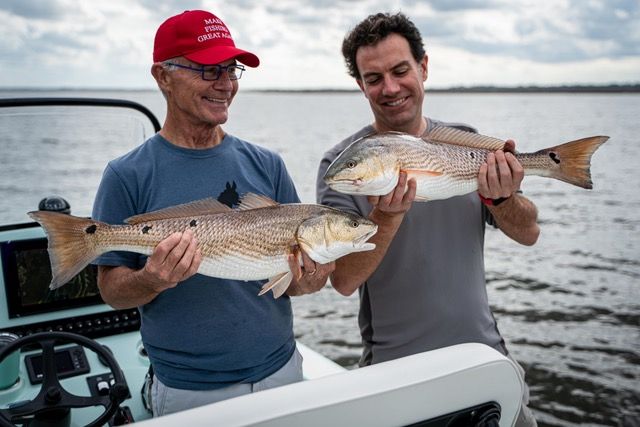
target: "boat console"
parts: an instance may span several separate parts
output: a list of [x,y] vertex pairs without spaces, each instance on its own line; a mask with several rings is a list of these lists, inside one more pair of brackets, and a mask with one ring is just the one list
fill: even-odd
[[[64,337],[65,332],[96,340],[104,352],[117,355],[116,368],[110,366],[104,355],[80,343],[60,340],[52,351],[56,371],[61,387],[73,395],[93,397],[108,396],[115,383],[114,372],[121,369],[127,391],[120,409],[107,421],[108,425],[118,425],[149,418],[150,414],[144,407],[140,392],[149,363],[140,339],[140,321],[137,309],[115,310],[103,303],[98,292],[95,266],[88,266],[68,284],[55,290],[48,289],[51,275],[47,251],[47,240],[37,222],[0,226],[0,280],[0,332],[18,337],[47,337],[47,333]],[[13,378],[0,389],[0,410],[18,406],[36,398],[41,388],[46,368],[42,348],[30,342],[21,349],[14,372],[7,366],[9,358],[0,364],[2,374]],[[86,425],[97,418],[104,409],[98,406],[74,410],[69,420],[54,425]]]

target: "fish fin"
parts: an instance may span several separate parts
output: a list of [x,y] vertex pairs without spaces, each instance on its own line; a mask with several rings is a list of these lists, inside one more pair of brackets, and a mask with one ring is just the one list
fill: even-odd
[[593,189],[593,184],[591,179],[590,166],[591,158],[594,152],[604,143],[610,138],[607,136],[593,136],[572,141],[553,147],[538,151],[533,154],[542,154],[550,158],[555,167],[545,173],[545,175],[586,189]]
[[183,204],[174,206],[130,217],[125,220],[126,223],[132,225],[150,221],[168,219],[180,218],[198,216],[227,212],[232,210],[230,207],[220,202],[214,198],[206,198]]
[[422,176],[420,175],[432,177],[439,176],[443,175],[443,172],[424,169],[402,169],[401,171],[405,172],[407,175],[408,180],[410,177],[415,176]]
[[292,281],[293,275],[289,270],[287,272],[277,275],[269,280],[261,289],[258,295],[260,296],[266,294],[269,290],[273,290],[273,295],[275,299],[279,298],[280,296],[284,294],[287,289]]
[[494,151],[504,149],[506,141],[497,138],[486,136],[473,132],[466,131],[446,126],[436,126],[423,136],[422,139],[433,142],[483,149]]
[[86,266],[103,252],[95,244],[95,238],[96,230],[110,227],[109,225],[92,219],[78,217],[57,212],[41,211],[28,212],[30,217],[41,224],[48,238],[48,250],[52,273],[52,280],[50,284],[50,289],[56,289],[67,283]]
[[248,210],[267,207],[272,206],[278,206],[279,203],[266,196],[253,193],[250,192],[245,194],[240,198],[240,202],[237,210]]

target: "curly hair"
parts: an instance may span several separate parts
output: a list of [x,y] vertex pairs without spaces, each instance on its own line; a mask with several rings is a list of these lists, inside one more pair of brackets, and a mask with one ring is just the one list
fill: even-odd
[[416,61],[420,61],[425,56],[425,51],[421,35],[416,26],[401,12],[392,15],[388,13],[379,13],[370,15],[357,25],[345,36],[342,46],[342,52],[348,71],[349,75],[357,79],[361,78],[356,62],[356,57],[357,51],[360,47],[374,45],[389,35],[395,33],[405,38],[408,42],[413,56]]

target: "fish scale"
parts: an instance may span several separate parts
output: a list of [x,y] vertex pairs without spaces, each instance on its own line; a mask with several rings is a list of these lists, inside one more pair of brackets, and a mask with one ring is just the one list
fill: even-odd
[[[294,240],[295,224],[300,220],[300,216],[309,213],[302,211],[297,212],[297,218],[286,218],[289,213],[284,206],[283,209],[275,210],[264,209],[260,215],[253,215],[250,211],[238,212],[231,211],[230,214],[219,214],[182,219],[172,219],[151,221],[133,226],[115,226],[103,229],[96,234],[105,237],[100,240],[100,248],[104,250],[120,250],[123,245],[136,247],[150,254],[159,242],[174,232],[191,229],[194,233],[199,242],[198,246],[204,256],[211,257],[239,253],[262,255],[270,255],[281,251],[285,241],[290,242]],[[191,221],[196,221],[196,226],[190,226]],[[145,233],[141,230],[152,227]]]
[[416,169],[424,169],[434,171],[440,171],[454,179],[463,180],[476,178],[477,172],[482,164],[486,161],[487,155],[490,151],[485,150],[471,149],[460,146],[442,144],[440,143],[425,143],[422,139],[413,144],[406,144],[406,148],[398,151],[402,154],[398,157],[401,170]]

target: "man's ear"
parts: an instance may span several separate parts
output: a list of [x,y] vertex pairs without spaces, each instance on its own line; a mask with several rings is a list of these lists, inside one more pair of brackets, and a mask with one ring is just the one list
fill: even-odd
[[154,63],[151,68],[151,73],[158,85],[161,90],[165,90],[169,82],[170,76],[169,78],[170,73],[166,69],[161,63]]
[[426,81],[428,77],[428,55],[425,54],[423,59],[420,62],[420,66],[422,71],[422,75],[423,81]]
[[360,89],[366,98],[368,98],[367,94],[364,87],[364,84],[362,80],[358,78],[356,81]]

